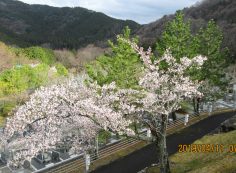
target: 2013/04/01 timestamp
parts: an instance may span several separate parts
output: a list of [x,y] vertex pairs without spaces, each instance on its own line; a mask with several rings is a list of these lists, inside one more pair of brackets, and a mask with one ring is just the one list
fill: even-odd
[[202,153],[221,152],[223,152],[236,153],[236,144],[222,145],[224,144],[179,144],[178,147],[178,152],[180,153],[185,152]]

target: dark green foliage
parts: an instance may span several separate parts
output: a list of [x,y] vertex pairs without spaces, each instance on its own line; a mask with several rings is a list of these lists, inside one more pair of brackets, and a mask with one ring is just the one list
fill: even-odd
[[[159,56],[162,56],[166,49],[169,49],[174,57],[178,60],[182,57],[186,56],[187,57],[192,58],[197,55],[202,55],[207,57],[208,59],[200,70],[194,68],[190,68],[188,72],[193,79],[201,81],[208,80],[209,84],[213,86],[224,86],[228,83],[224,79],[225,76],[224,69],[227,66],[226,61],[228,55],[226,52],[227,48],[222,49],[221,47],[223,39],[223,35],[222,32],[213,20],[209,21],[207,26],[205,28],[201,28],[195,36],[190,31],[191,24],[189,21],[185,22],[184,19],[184,14],[181,12],[177,12],[175,19],[169,22],[166,27],[165,31],[163,31],[162,36],[157,45],[157,49]],[[165,66],[165,62],[162,62],[160,67],[169,68]]]
[[[190,31],[191,23],[188,21],[184,21],[184,16],[182,12],[177,12],[175,19],[167,23],[166,30],[162,34],[161,38],[157,44],[157,49],[159,56],[162,56],[166,49],[169,49],[173,56],[179,61],[180,58],[185,56],[191,58],[197,55],[202,55],[207,57],[207,59],[200,70],[193,66],[186,71],[186,75],[187,73],[193,80],[204,81],[200,88],[201,92],[205,95],[202,99],[209,100],[214,100],[222,96],[226,90],[228,83],[225,76],[225,69],[228,65],[227,60],[229,56],[227,48],[222,47],[223,37],[222,31],[220,29],[213,20],[210,20],[206,26],[202,28],[193,35]],[[199,104],[199,98],[196,103],[194,98],[194,108],[196,112],[199,107],[195,103]],[[165,62],[161,62],[160,65],[161,68],[168,68]]]
[[[122,88],[133,88],[137,87],[138,83],[139,74],[141,71],[141,62],[139,57],[137,53],[133,50],[129,44],[124,42],[120,39],[117,39],[117,43],[114,43],[110,41],[109,40],[109,44],[113,52],[109,55],[104,55],[100,57],[99,57],[94,61],[86,66],[87,71],[89,75],[92,79],[97,81],[99,85],[108,84],[114,81],[115,81],[118,86]],[[127,26],[126,28],[123,35],[120,35],[120,37],[127,38],[127,40],[130,36],[130,30]]]
[[196,36],[199,42],[198,54],[200,54],[205,55],[208,59],[204,64],[200,74],[199,77],[200,80],[206,80],[206,79],[213,85],[219,86],[223,86],[224,85],[226,81],[222,79],[225,77],[225,72],[224,70],[227,66],[227,62],[226,62],[228,54],[227,53],[227,48],[221,48],[223,37],[222,31],[220,29],[212,19],[205,28],[201,28],[199,32]]
[[182,57],[184,56],[191,57],[189,58],[196,56],[198,43],[194,36],[191,33],[190,27],[190,23],[189,21],[185,22],[184,19],[184,15],[180,10],[176,15],[175,19],[167,23],[165,29],[162,34],[161,38],[157,43],[157,50],[158,56],[162,56],[167,49],[169,49],[174,57],[178,60]]

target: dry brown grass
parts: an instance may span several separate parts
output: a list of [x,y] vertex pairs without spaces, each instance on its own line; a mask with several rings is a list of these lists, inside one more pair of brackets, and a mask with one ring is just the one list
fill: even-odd
[[76,57],[80,62],[82,64],[86,63],[86,62],[94,60],[95,58],[109,51],[109,49],[107,48],[101,48],[96,46],[92,44],[87,45],[85,48],[78,49],[77,52]]
[[8,46],[2,42],[0,42],[0,72],[1,72],[12,67],[17,64],[26,64],[37,63],[37,61],[33,60],[29,60],[28,58],[21,56],[17,56],[11,51],[10,50]]
[[8,48],[4,43],[0,42],[0,72],[6,69],[11,67],[13,62],[16,57],[11,53],[10,52],[8,49]]
[[62,50],[55,50],[54,53],[56,57],[56,60],[62,63],[65,67],[70,68],[74,68],[76,67],[78,62],[77,61],[75,56],[71,51],[64,49]]
[[109,51],[110,50],[106,48],[102,48],[92,45],[94,44],[90,44],[83,48],[78,49],[76,53],[74,53],[70,51],[65,49],[61,50],[55,50],[54,52],[57,60],[61,62],[62,64],[68,68],[76,68],[78,72],[84,69],[84,65],[89,62],[95,59],[99,56]]

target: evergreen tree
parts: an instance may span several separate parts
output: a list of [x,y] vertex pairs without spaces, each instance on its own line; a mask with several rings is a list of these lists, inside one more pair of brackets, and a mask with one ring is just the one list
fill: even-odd
[[[124,42],[121,38],[129,39],[130,37],[130,28],[126,27],[123,34],[118,37],[117,38],[117,43],[114,43],[110,41],[109,42],[112,52],[109,54],[100,56],[94,61],[86,66],[86,67],[88,74],[92,79],[97,81],[99,85],[108,84],[112,82],[113,81],[115,81],[117,85],[118,86],[122,88],[133,88],[137,87],[139,75],[142,70],[141,66],[141,62],[139,57],[137,53],[135,52],[134,51],[128,43]],[[134,39],[136,42],[137,44],[137,39]]]
[[227,49],[221,49],[221,47],[223,39],[223,35],[221,31],[214,21],[212,19],[210,22],[209,20],[207,27],[205,28],[201,28],[198,34],[197,33],[197,38],[199,41],[199,46],[198,53],[206,56],[208,59],[204,64],[202,69],[201,72],[200,80],[209,80],[213,85],[217,85],[219,86],[223,84],[224,84],[222,78],[224,78],[225,74],[224,75],[224,70],[227,65],[226,61],[227,57]]
[[[227,48],[222,50],[221,46],[223,40],[223,36],[221,31],[214,21],[210,20],[205,28],[201,28],[199,32],[195,35],[191,34],[191,24],[189,21],[185,22],[183,13],[179,11],[176,15],[175,19],[169,22],[166,27],[163,33],[161,38],[157,44],[158,55],[162,56],[165,50],[169,49],[177,60],[177,62],[180,58],[185,56],[191,58],[199,54],[204,55],[208,58],[201,69],[192,68],[185,72],[190,75],[192,79],[200,81],[204,81],[208,89],[217,91],[216,87],[220,91],[224,91],[228,81],[225,80],[225,75],[224,70],[227,65],[226,61],[227,57]],[[214,100],[224,92],[212,92],[206,90],[202,90],[206,93],[203,94],[210,96],[204,98],[211,98]],[[193,102],[195,110],[198,112],[199,102],[199,98],[194,98]]]
[[[199,32],[196,36],[199,41],[199,47],[198,52],[205,56],[209,58],[208,59],[204,64],[201,70],[198,74],[198,80],[205,81],[205,85],[203,89],[203,91],[207,97],[204,98],[207,100],[212,100],[212,101],[223,95],[225,90],[228,83],[228,82],[225,77],[225,68],[226,68],[228,64],[227,62],[228,50],[227,48],[223,48],[221,47],[223,40],[223,35],[221,30],[220,29],[213,20],[210,20],[205,28],[201,28]],[[209,91],[205,89],[209,87]],[[214,88],[215,92],[211,92]]]
[[178,60],[182,57],[186,56],[190,58],[191,58],[197,55],[198,44],[198,40],[191,34],[190,23],[189,21],[185,22],[184,20],[184,16],[183,12],[179,11],[178,11],[174,20],[168,22],[163,33],[162,34],[161,38],[157,43],[157,50],[158,56],[162,56],[167,49],[169,49],[174,57]]

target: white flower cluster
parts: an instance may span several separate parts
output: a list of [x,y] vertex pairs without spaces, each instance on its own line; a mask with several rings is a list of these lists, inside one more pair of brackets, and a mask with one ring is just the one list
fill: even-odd
[[[146,52],[135,43],[125,39],[118,37],[125,42],[129,43],[134,50],[138,53],[146,68],[145,72],[142,78],[140,79],[139,84],[143,89],[146,93],[146,96],[140,100],[141,106],[141,110],[144,112],[149,112],[152,116],[155,115],[159,116],[164,114],[167,115],[177,109],[181,101],[186,98],[190,98],[196,95],[200,95],[202,94],[198,91],[199,85],[196,81],[192,81],[186,74],[186,70],[192,66],[200,69],[203,64],[207,58],[200,55],[190,59],[186,57],[181,58],[179,63],[172,55],[168,49],[162,57],[156,59],[153,63],[151,59],[152,55],[150,47]],[[159,64],[164,61],[167,65],[167,68],[161,69]]]
[[[128,40],[123,40],[130,44],[133,49],[138,53],[145,66],[145,70],[143,75],[139,82],[141,90],[123,89],[118,89],[114,83],[100,87],[95,83],[86,85],[83,78],[78,79],[74,78],[62,83],[48,87],[42,87],[35,92],[26,103],[18,108],[13,116],[8,119],[3,134],[1,134],[2,143],[10,150],[14,150],[14,155],[9,161],[10,164],[15,165],[33,157],[41,151],[46,151],[53,148],[62,143],[65,138],[69,139],[71,146],[71,150],[76,152],[91,147],[95,136],[99,129],[109,130],[113,132],[121,134],[134,135],[134,131],[130,128],[131,122],[150,123],[149,126],[155,128],[156,124],[156,120],[159,120],[161,115],[167,115],[177,109],[181,101],[186,98],[201,94],[198,90],[199,84],[193,81],[186,75],[185,71],[193,65],[197,67],[201,67],[206,58],[201,56],[190,59],[183,57],[178,63],[169,51],[162,57],[153,62],[151,59],[152,53],[150,47],[146,52],[136,44]],[[167,68],[163,69],[158,66],[163,61],[167,62]]]
[[[94,141],[95,135],[100,128],[107,129],[111,129],[119,133],[131,133],[131,130],[127,128],[131,122],[122,117],[122,113],[113,110],[109,103],[118,99],[110,94],[110,90],[114,90],[114,83],[107,86],[100,87],[95,84],[92,86],[87,86],[82,82],[75,79],[71,79],[61,84],[53,85],[49,87],[42,87],[36,91],[24,105],[20,106],[12,117],[8,118],[4,131],[4,134],[0,137],[4,140],[3,144],[10,150],[14,150],[14,156],[10,159],[8,163],[14,165],[21,163],[26,159],[30,159],[42,151],[46,151],[54,148],[63,141],[64,138],[69,138],[71,145],[71,149],[78,152],[79,151],[89,148]],[[103,94],[98,94],[97,89],[101,90]]]

